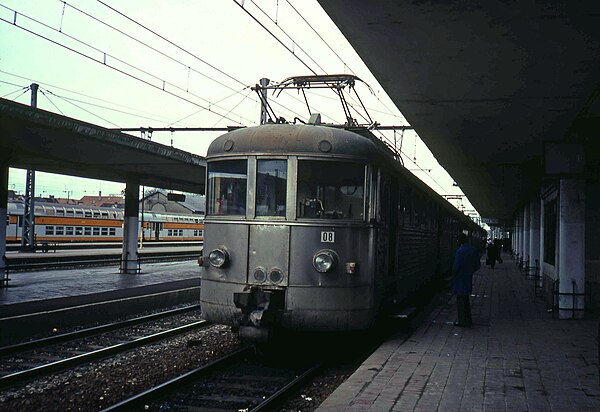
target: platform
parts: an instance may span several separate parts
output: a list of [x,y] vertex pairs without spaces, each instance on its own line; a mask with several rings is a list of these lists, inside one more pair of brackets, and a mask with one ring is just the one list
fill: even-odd
[[506,258],[503,264],[498,264],[494,270],[484,266],[474,275],[472,305],[474,326],[463,329],[452,324],[456,317],[455,299],[449,296],[442,300],[409,338],[393,336],[365,361],[354,374],[325,400],[317,411],[463,411],[600,411],[600,390],[598,368],[598,320],[554,320],[545,302],[534,296],[533,282],[520,274],[512,260]]
[[[87,303],[94,300],[111,299],[118,299],[145,293],[155,293],[171,289],[196,286],[200,285],[200,268],[195,260],[143,264],[141,274],[119,274],[119,266],[89,267],[60,270],[52,270],[25,272],[14,272],[10,274],[11,280],[8,287],[0,289],[0,317],[17,314],[17,306],[25,308],[29,312],[40,310],[51,310],[63,306]],[[20,308],[19,313],[24,311]]]

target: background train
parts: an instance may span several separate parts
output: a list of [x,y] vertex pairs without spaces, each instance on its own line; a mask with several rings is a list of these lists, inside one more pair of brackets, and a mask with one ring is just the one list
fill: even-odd
[[[36,202],[35,207],[35,236],[37,244],[53,242],[100,242],[121,241],[123,232],[123,210],[114,208],[70,205]],[[144,241],[202,241],[204,237],[204,216],[188,214],[160,213],[145,211],[143,217]],[[21,242],[24,206],[22,202],[9,200],[7,211],[7,223],[6,238],[7,242]],[[142,238],[142,217],[140,212],[140,226],[139,237]]]
[[390,149],[365,128],[312,125],[269,124],[232,131],[216,139],[209,147],[207,159],[207,207],[201,299],[203,314],[210,321],[230,325],[239,331],[241,338],[266,341],[274,330],[303,331],[355,331],[369,329],[382,316],[395,309],[398,302],[405,302],[426,285],[449,275],[459,232],[466,233],[477,248],[486,232],[404,168],[396,159]]

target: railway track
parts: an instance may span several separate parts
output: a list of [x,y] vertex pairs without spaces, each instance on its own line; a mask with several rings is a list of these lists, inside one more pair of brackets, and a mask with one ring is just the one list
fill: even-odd
[[110,356],[155,342],[160,340],[179,335],[207,326],[209,323],[203,320],[197,321],[199,314],[199,304],[159,313],[64,334],[0,348],[0,388],[11,386]]
[[199,368],[193,370],[105,409],[105,411],[154,410],[209,410],[213,412],[222,411],[261,411],[270,410],[287,399],[292,392],[321,369],[321,363],[274,365],[257,356],[253,348],[245,347]]

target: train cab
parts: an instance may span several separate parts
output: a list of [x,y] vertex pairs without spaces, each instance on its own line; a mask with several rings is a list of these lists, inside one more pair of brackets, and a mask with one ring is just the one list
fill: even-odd
[[272,326],[299,331],[362,330],[373,325],[378,306],[377,274],[373,239],[377,200],[377,173],[374,165],[381,156],[374,142],[350,131],[325,126],[274,124],[237,130],[220,137],[211,144],[207,158],[207,204],[204,271],[202,279],[201,303],[205,319],[239,328],[241,337],[262,338],[268,335]]

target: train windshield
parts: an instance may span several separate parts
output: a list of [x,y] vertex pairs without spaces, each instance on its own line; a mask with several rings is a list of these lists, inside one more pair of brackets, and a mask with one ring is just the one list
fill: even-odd
[[256,216],[285,216],[286,212],[287,174],[287,160],[257,160],[257,167],[256,190]]
[[213,215],[246,215],[247,177],[247,160],[227,160],[229,161],[210,162],[208,165],[208,214]]
[[347,162],[315,161],[309,160],[298,160],[298,203],[297,214],[299,218],[316,218],[364,220],[364,183],[365,166],[362,164]]

